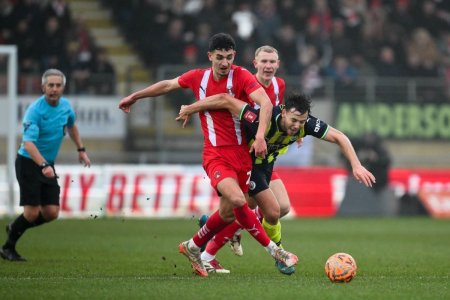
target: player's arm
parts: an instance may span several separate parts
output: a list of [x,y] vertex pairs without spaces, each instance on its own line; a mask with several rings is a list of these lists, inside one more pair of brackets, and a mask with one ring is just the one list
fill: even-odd
[[132,105],[138,100],[144,98],[151,97],[155,97],[166,94],[174,90],[181,88],[178,81],[178,77],[168,80],[163,80],[149,86],[143,89],[133,93],[122,99],[119,104],[119,108],[123,110],[124,112],[129,113]]
[[260,87],[249,95],[252,100],[260,106],[259,118],[259,122],[258,129],[256,134],[254,143],[251,145],[250,152],[255,151],[255,156],[265,158],[267,151],[267,146],[265,140],[265,135],[267,131],[271,119],[273,106],[269,98],[266,93],[262,87]]
[[235,116],[240,116],[243,106],[248,104],[226,93],[221,93],[204,98],[206,99],[201,100],[189,105],[182,105],[180,109],[179,116],[175,119],[178,121],[183,121],[183,127],[185,126],[190,116],[191,115],[200,111],[225,109]]
[[[33,141],[24,141],[24,147],[27,152],[30,156],[33,161],[38,165],[41,166],[45,163],[47,163],[46,159],[44,158],[37,147]],[[55,177],[54,169],[49,166],[48,167],[42,168],[42,173],[47,177],[51,178]]]
[[[68,133],[71,139],[74,143],[76,145],[77,149],[81,149],[84,148],[81,139],[78,128],[75,124],[72,126],[67,128]],[[90,167],[91,162],[85,150],[83,151],[78,151],[79,158],[79,162],[84,164],[85,167]]]
[[325,140],[332,143],[338,144],[342,152],[351,164],[353,176],[360,182],[365,184],[366,186],[371,187],[376,180],[373,174],[370,172],[363,166],[358,158],[353,146],[348,138],[345,134],[334,128],[330,126],[328,131],[324,139]]

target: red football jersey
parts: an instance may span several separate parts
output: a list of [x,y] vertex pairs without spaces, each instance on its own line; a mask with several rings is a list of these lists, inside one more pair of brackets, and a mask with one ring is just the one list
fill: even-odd
[[[285,82],[282,78],[278,77],[273,77],[272,80],[271,84],[266,88],[265,86],[261,84],[262,88],[263,87],[271,101],[274,106],[275,106],[279,105],[283,103],[283,101],[285,90]],[[252,106],[259,109],[259,105],[258,105],[252,101],[251,102]],[[254,76],[256,80],[256,73]]]
[[[238,66],[233,65],[228,76],[218,81],[214,80],[212,68],[204,69],[195,69],[182,74],[179,78],[178,82],[182,88],[190,88],[194,93],[197,100],[201,100],[206,97],[221,93],[228,93],[232,95],[236,98],[249,103],[249,95],[260,87],[260,85],[251,73],[245,69]],[[239,118],[233,117],[231,113],[226,110],[213,110],[199,113],[204,137],[204,147],[217,146],[246,145],[245,135]]]

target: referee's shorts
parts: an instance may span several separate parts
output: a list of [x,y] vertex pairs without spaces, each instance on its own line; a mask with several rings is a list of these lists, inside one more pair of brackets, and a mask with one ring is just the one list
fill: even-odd
[[[31,206],[59,205],[60,187],[57,180],[57,177],[52,178],[48,178],[43,175],[40,167],[31,159],[18,154],[15,163],[16,177],[18,181],[20,189],[20,206],[30,205]],[[52,164],[51,168],[55,168]]]

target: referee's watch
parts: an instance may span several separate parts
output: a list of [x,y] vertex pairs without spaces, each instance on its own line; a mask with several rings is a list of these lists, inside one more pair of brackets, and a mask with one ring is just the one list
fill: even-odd
[[85,147],[81,147],[76,150],[79,152],[86,152],[86,148]]
[[50,166],[50,164],[49,163],[45,161],[46,162],[44,162],[39,166],[42,171],[43,169]]

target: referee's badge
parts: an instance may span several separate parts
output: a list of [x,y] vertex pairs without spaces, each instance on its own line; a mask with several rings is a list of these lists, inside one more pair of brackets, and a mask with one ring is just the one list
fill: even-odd
[[247,111],[246,111],[244,115],[244,119],[250,123],[254,123],[255,119],[256,121],[257,115],[255,113],[249,110]]
[[24,131],[28,131],[26,130],[31,126],[31,122],[27,121],[29,122],[24,122],[23,125]]

